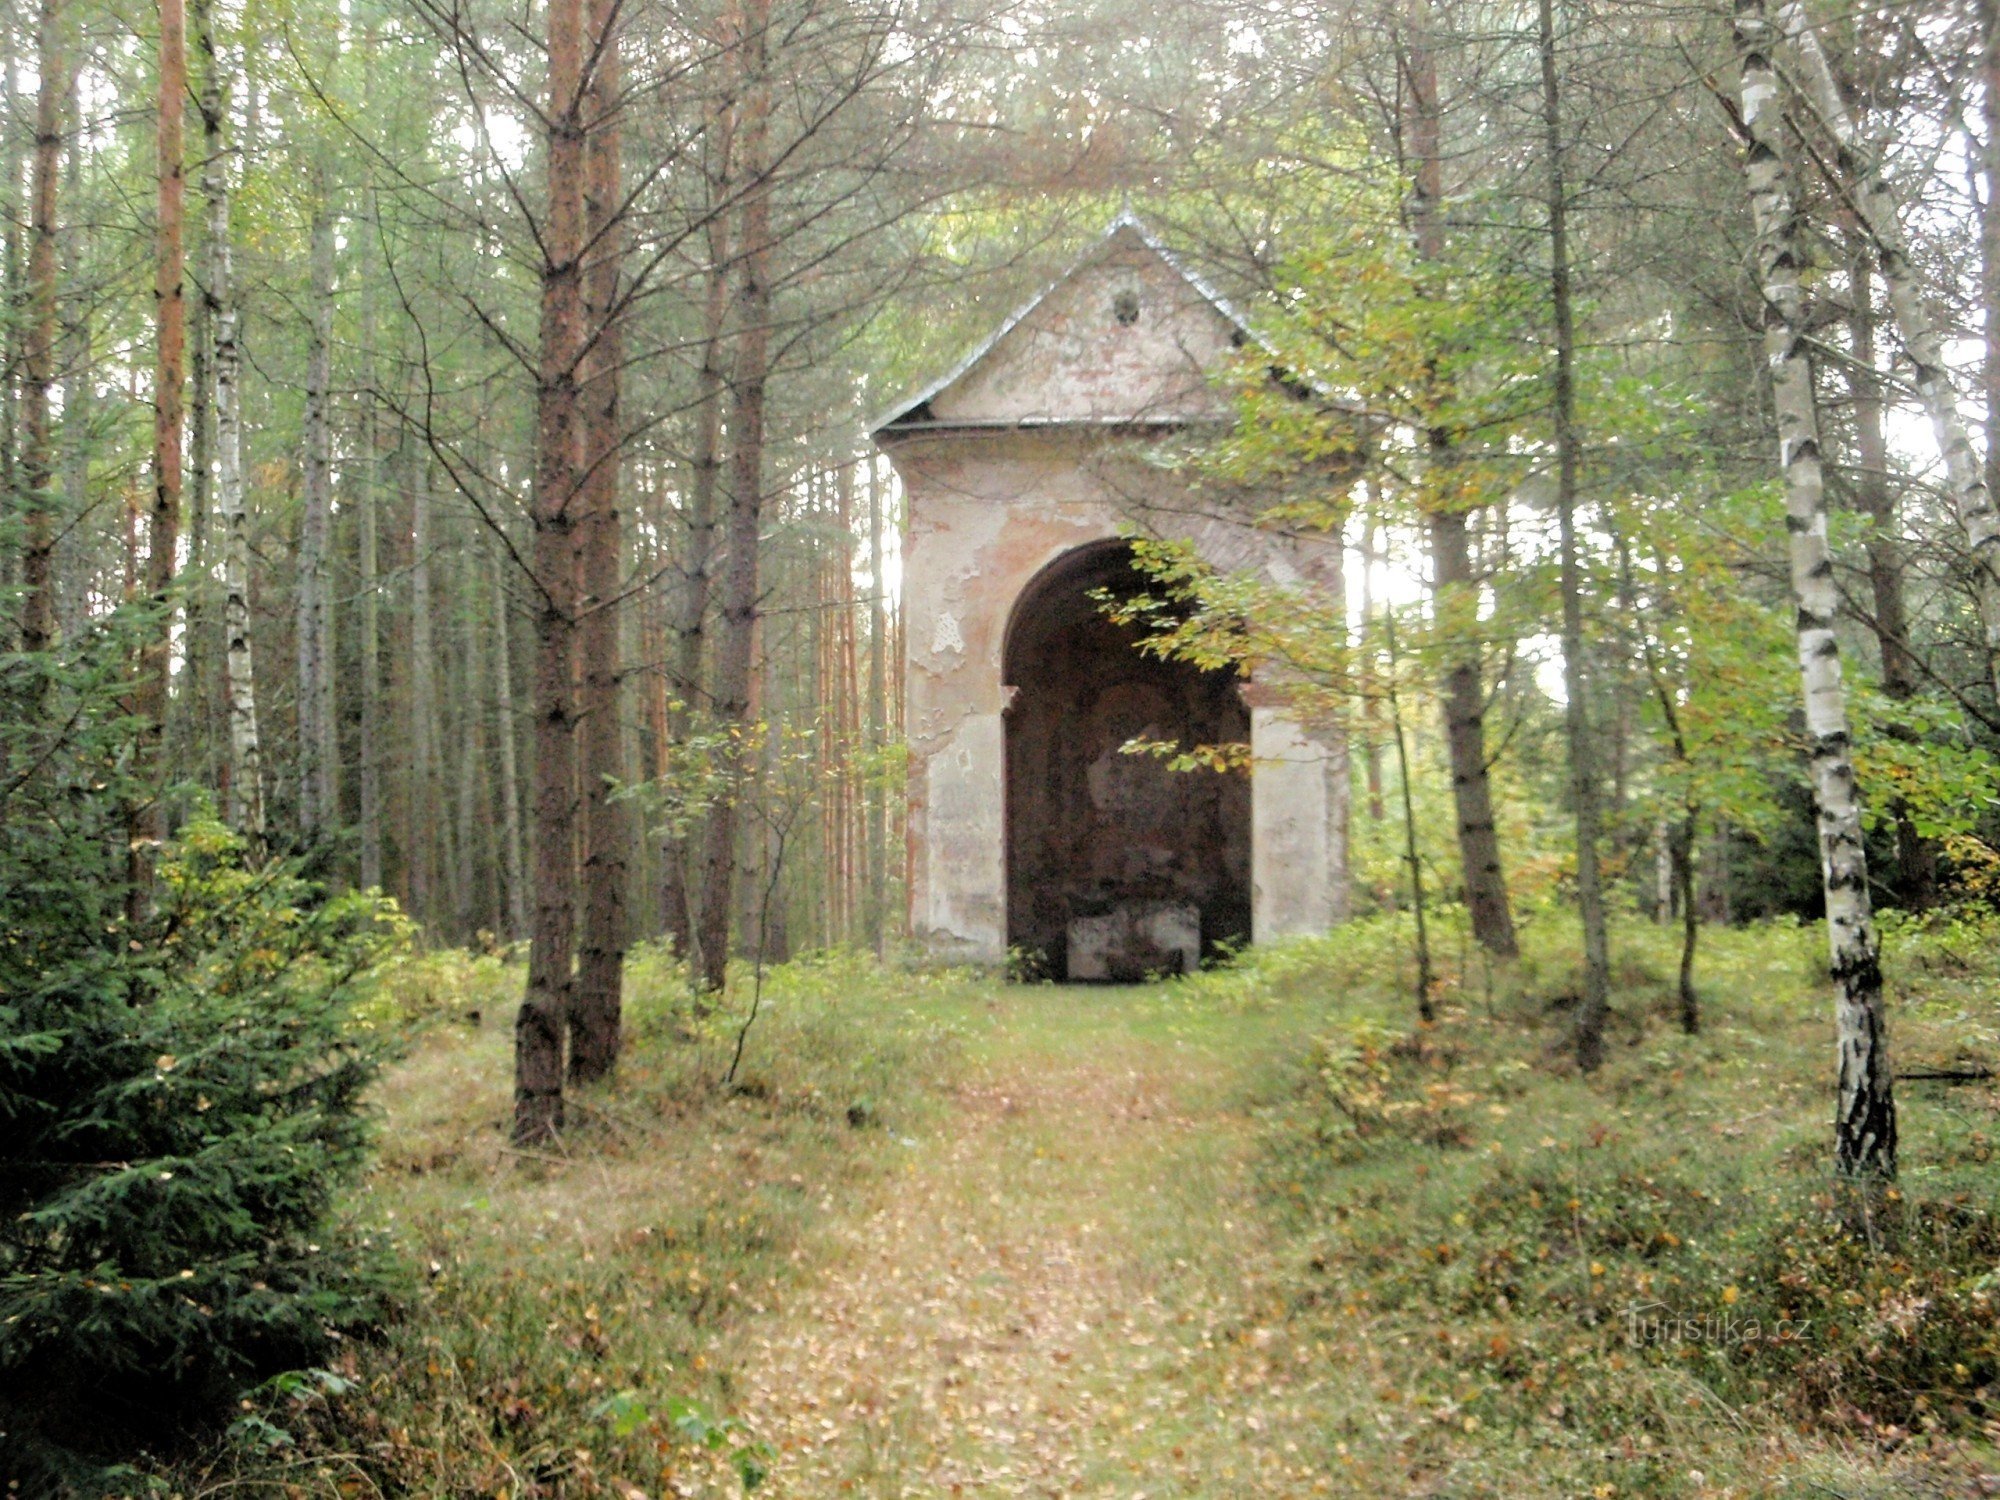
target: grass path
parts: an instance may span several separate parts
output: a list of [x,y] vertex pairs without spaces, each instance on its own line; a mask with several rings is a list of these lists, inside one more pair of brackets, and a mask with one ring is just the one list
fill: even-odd
[[1290,1343],[1267,1285],[1269,1255],[1247,1187],[1254,1128],[1244,1105],[1242,1021],[1171,1021],[1144,991],[1013,990],[994,1002],[980,1026],[964,1081],[916,1134],[899,1137],[896,1169],[855,1203],[837,1204],[818,1253],[777,1305],[743,1325],[728,1363],[743,1382],[738,1404],[749,1425],[779,1451],[766,1492],[785,1497],[983,1495],[1286,1495],[1324,1489],[1321,1428],[1310,1419],[1330,1373]]

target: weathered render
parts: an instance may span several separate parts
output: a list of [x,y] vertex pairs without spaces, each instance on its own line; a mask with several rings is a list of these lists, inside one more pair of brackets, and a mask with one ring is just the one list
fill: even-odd
[[[911,931],[938,958],[995,964],[1014,947],[1056,977],[1121,979],[1175,967],[1222,944],[1321,931],[1347,915],[1348,751],[1339,726],[1295,723],[1272,687],[1141,655],[1134,632],[1105,619],[1096,596],[1140,587],[1124,540],[1137,533],[1187,540],[1219,568],[1258,568],[1285,584],[1324,590],[1329,609],[1344,610],[1338,541],[1258,527],[1256,498],[1198,495],[1147,457],[1162,436],[1227,420],[1211,376],[1249,339],[1242,321],[1131,218],[1123,217],[1078,265],[944,379],[890,417],[874,434],[897,468],[909,502],[904,567]],[[1176,772],[1119,748],[1130,739],[1251,743],[1251,775]]]

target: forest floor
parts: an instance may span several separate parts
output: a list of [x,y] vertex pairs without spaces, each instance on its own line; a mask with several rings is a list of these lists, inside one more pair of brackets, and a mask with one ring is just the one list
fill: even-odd
[[[1671,935],[1635,924],[1620,932],[1612,1062],[1588,1081],[1565,1062],[1568,932],[1530,927],[1528,956],[1504,972],[1449,962],[1440,1024],[1410,1026],[1400,929],[1381,921],[1185,980],[1122,989],[1008,985],[972,974],[895,972],[848,955],[774,970],[735,1079],[723,1087],[744,998],[691,1023],[668,965],[641,953],[628,974],[628,1045],[616,1087],[578,1096],[560,1149],[523,1155],[504,1144],[515,965],[442,954],[413,965],[384,992],[383,1019],[417,1028],[410,1053],[383,1086],[384,1150],[349,1212],[359,1232],[387,1233],[418,1274],[380,1338],[355,1344],[326,1379],[274,1389],[222,1449],[170,1471],[162,1493],[205,1495],[261,1485],[292,1496],[701,1497],[1165,1496],[1740,1497],[1791,1494],[1906,1500],[2000,1494],[2000,1199],[1992,1162],[2000,1099],[1991,1079],[1905,1087],[1903,1181],[1861,1243],[1841,1226],[1825,1165],[1829,1027],[1817,934],[1787,926],[1704,935],[1707,1014],[1699,1037],[1673,1026]],[[2000,1034],[1984,978],[2000,963],[2000,928],[1896,933],[1891,981],[1901,1066],[1971,1074],[2000,1065]]]
[[1330,1488],[1321,1465],[1324,1396],[1347,1377],[1315,1364],[1286,1319],[1270,1225],[1256,1202],[1249,1062],[1272,1038],[1267,1023],[1173,1015],[1148,991],[1035,987],[994,996],[999,1013],[970,1046],[964,1073],[932,1116],[898,1143],[905,1161],[844,1206],[825,1236],[821,1262],[767,1314],[746,1322],[736,1340],[748,1425],[779,1450],[770,1485],[777,1495],[1286,1495]]

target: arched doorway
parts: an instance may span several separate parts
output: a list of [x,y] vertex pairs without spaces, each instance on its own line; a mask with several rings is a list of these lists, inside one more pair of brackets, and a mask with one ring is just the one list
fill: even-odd
[[1249,779],[1241,774],[1173,771],[1157,757],[1123,754],[1120,747],[1133,738],[1188,745],[1247,741],[1250,726],[1233,674],[1160,659],[1137,650],[1140,631],[1107,620],[1096,593],[1130,597],[1145,588],[1126,543],[1106,542],[1078,549],[1054,561],[1023,590],[1013,609],[1003,654],[1003,681],[1011,691],[1004,742],[1008,944],[1053,978],[1129,981],[1190,965],[1198,955],[1251,937],[1251,801]]

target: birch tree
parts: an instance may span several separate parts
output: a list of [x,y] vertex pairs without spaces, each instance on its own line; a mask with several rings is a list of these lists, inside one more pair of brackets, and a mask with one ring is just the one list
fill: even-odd
[[224,62],[214,36],[212,6],[204,4],[198,12],[197,43],[204,60],[203,85],[198,105],[203,121],[204,153],[201,183],[206,212],[204,295],[213,347],[208,361],[214,430],[216,510],[221,532],[223,585],[224,671],[227,701],[230,823],[256,847],[265,835],[262,753],[258,716],[249,592],[250,547],[242,450],[241,371],[238,307],[233,283],[231,157],[227,128],[230,94]]
[[1971,550],[1984,639],[1988,681],[2000,698],[2000,519],[1980,460],[1958,409],[1957,396],[1915,267],[1909,258],[1892,187],[1875,152],[1860,138],[1824,51],[1798,0],[1784,0],[1777,11],[1783,28],[1801,62],[1800,81],[1813,116],[1834,142],[1836,186],[1848,199],[1864,233],[1873,244],[1900,342],[1912,366],[1912,383],[1928,415],[1946,473],[1947,486]]
[[1855,776],[1835,622],[1840,604],[1828,539],[1820,441],[1808,345],[1800,224],[1786,155],[1786,129],[1772,51],[1779,38],[1761,0],[1736,0],[1735,27],[1741,119],[1749,138],[1745,159],[1746,182],[1756,231],[1755,268],[1764,305],[1765,351],[1776,412],[1806,724],[1816,805],[1832,977],[1835,985],[1838,1062],[1835,1138],[1837,1166],[1850,1177],[1893,1178],[1896,1169],[1897,1129],[1885,1024],[1878,932],[1873,918],[1857,781]]

